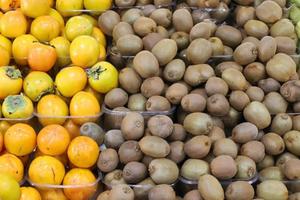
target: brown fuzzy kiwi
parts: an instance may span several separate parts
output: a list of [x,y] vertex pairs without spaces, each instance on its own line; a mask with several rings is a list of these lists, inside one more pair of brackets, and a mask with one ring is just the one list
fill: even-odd
[[287,150],[297,156],[300,156],[300,131],[297,131],[293,130],[288,132],[284,135],[284,140]]
[[254,44],[249,42],[244,42],[246,43],[243,43],[236,48],[233,54],[233,57],[236,62],[242,65],[246,65],[251,63],[255,61],[257,57],[258,51],[257,53],[257,48]]
[[180,173],[182,177],[189,180],[196,181],[200,178],[199,177],[205,174],[209,174],[210,172],[210,170],[209,163],[203,160],[197,159],[187,159],[182,165]]
[[227,25],[222,25],[218,27],[215,34],[215,37],[217,37],[221,39],[223,43],[224,44],[230,47],[235,47],[240,44],[242,40],[242,36],[240,31],[237,29],[231,26]]
[[[193,64],[199,64],[206,63],[209,58],[213,55],[213,49],[211,44],[208,40],[200,38],[193,40],[190,44],[187,49],[187,59]],[[199,52],[202,52],[200,55]]]
[[117,25],[120,21],[120,17],[118,13],[114,11],[110,10],[108,10],[101,14],[98,20],[98,25],[104,33],[110,36],[112,36],[113,29],[115,25]]
[[175,41],[171,39],[163,39],[156,43],[152,50],[151,50],[153,54],[157,59],[159,63],[161,66],[165,65],[171,61],[176,56],[177,52],[177,45]]
[[[256,15],[258,18],[260,20],[266,23],[273,23],[277,21],[282,18],[282,13],[283,15],[282,9],[275,1],[267,0],[268,1],[263,1],[261,4],[256,7]],[[272,12],[268,12],[271,10],[272,10]]]
[[285,171],[284,170],[284,166],[286,162],[290,159],[298,159],[298,157],[291,153],[287,152],[284,153],[279,156],[278,157],[276,161],[275,165],[279,167],[281,172]]
[[229,97],[229,102],[232,107],[238,111],[242,111],[250,102],[250,100],[248,96],[245,92],[238,90],[234,91],[232,91]]
[[231,90],[241,90],[243,91],[247,89],[248,85],[248,84],[244,76],[241,72],[236,69],[232,68],[227,68],[229,69],[224,70],[222,74],[222,78],[227,84]]
[[267,62],[266,67],[267,74],[272,78],[276,79],[277,81],[284,82],[289,81],[292,76],[296,74],[296,64],[292,58],[286,54],[280,53],[279,53],[275,55]]
[[143,163],[134,161],[126,164],[123,169],[123,177],[126,182],[130,184],[135,184],[145,179],[147,175],[147,169],[145,165]]
[[152,32],[155,32],[157,28],[157,24],[156,23],[153,19],[146,17],[139,17],[138,20],[137,18],[133,24],[133,28],[136,34],[142,37],[143,37]]
[[148,194],[151,189],[155,186],[155,184],[151,178],[149,177],[142,181],[137,184],[138,185],[142,186],[140,187],[134,187],[133,189],[135,194],[135,198],[138,200],[148,199],[146,198],[148,198]]
[[96,200],[109,200],[109,198],[110,190],[106,190],[108,191],[105,191],[99,194]]
[[193,27],[190,32],[189,39],[190,37],[190,41],[192,41],[198,38],[200,38],[209,39],[212,35],[213,34],[211,29],[211,25],[209,23],[205,22],[200,22],[193,26]]
[[140,37],[137,36],[132,34],[128,34],[123,36],[118,39],[116,44],[118,49],[123,56],[131,56],[135,55],[143,49],[143,43]]
[[126,183],[124,179],[123,178],[122,174],[122,170],[119,170],[117,169],[113,171],[108,173],[104,176],[104,178],[103,182],[107,185],[111,187],[116,186],[114,185],[124,184]]
[[116,0],[115,2],[116,6],[121,7],[127,7],[134,6],[136,2],[136,0]]
[[135,21],[139,18],[143,16],[143,13],[141,9],[136,8],[132,8],[130,9],[129,9],[125,12],[123,13],[121,17],[121,21],[126,22],[132,25],[133,25]]
[[167,116],[163,115],[155,115],[149,119],[147,125],[152,135],[157,136],[162,138],[166,138],[172,134],[173,128],[173,122],[171,118]]
[[175,41],[179,50],[187,48],[190,42],[189,39],[189,34],[185,32],[179,31],[180,32],[175,32],[171,35],[171,39]]
[[192,190],[188,192],[187,192],[184,197],[183,200],[202,200],[202,198],[199,191],[197,190]]
[[256,139],[258,135],[258,131],[257,127],[253,124],[248,122],[244,122],[234,127],[234,128],[232,131],[232,138],[235,142],[240,143],[246,143],[252,140],[254,140]]
[[267,108],[263,103],[257,101],[253,101],[246,106],[243,112],[243,114],[245,118],[247,121],[252,123],[258,127],[258,129],[263,129],[267,127],[271,124],[271,118],[270,113]]
[[164,6],[168,6],[173,2],[170,0],[155,0],[153,1],[155,6],[160,7]]
[[271,133],[273,132],[265,134],[260,141],[264,144],[266,153],[270,155],[278,155],[282,153],[285,149],[285,145],[283,140],[282,137],[275,133]]
[[176,194],[174,190],[170,185],[162,184],[154,187],[150,190],[148,196],[148,200],[176,200]]
[[137,93],[139,92],[141,84],[142,84],[142,80],[140,76],[131,68],[127,68],[129,67],[122,69],[119,73],[119,82],[121,87],[129,93],[133,93],[131,94]]
[[193,135],[208,135],[210,131],[211,131],[213,127],[213,123],[211,118],[208,114],[199,112],[195,112],[195,113],[188,114],[184,120],[184,122],[183,124],[186,131]]
[[275,38],[268,36],[264,36],[260,41],[258,48],[258,56],[261,62],[265,62],[272,58],[275,54],[277,50],[277,44]]
[[278,113],[273,119],[271,125],[271,131],[277,133],[277,134],[282,136],[283,135],[287,132],[293,129],[293,124],[292,117],[285,113]]
[[201,136],[195,136],[186,142],[184,146],[184,151],[188,157],[198,159],[204,158],[209,152],[211,147],[211,141],[209,137],[204,135],[199,135]]
[[141,149],[142,152],[146,155],[156,158],[162,158],[167,156],[170,152],[170,147],[168,143],[163,139],[157,136],[145,136],[139,141],[139,145]]
[[198,94],[202,96],[203,98],[207,99],[208,97],[208,96],[205,89],[203,88],[197,88],[195,89],[191,91],[190,90],[190,94]]
[[255,161],[256,163],[262,161],[265,155],[265,148],[262,142],[256,141],[250,141],[242,145],[240,151],[241,155],[247,156]]
[[296,193],[290,194],[288,199],[291,200],[299,200],[300,198],[300,192],[298,192]]
[[110,200],[118,200],[123,199],[130,200],[134,200],[134,193],[130,186],[123,184],[118,185],[114,186],[110,192],[109,197]]
[[214,176],[207,174],[200,177],[198,183],[198,189],[200,193],[201,197],[203,197],[203,199],[224,199],[224,191],[219,181]]
[[169,38],[169,34],[170,35],[167,29],[161,26],[157,26],[157,28],[156,32],[159,34],[165,39]]
[[266,77],[266,72],[265,67],[262,63],[258,62],[254,62],[249,64],[244,68],[243,73],[244,75],[247,80],[248,81],[253,84],[258,82]]
[[260,171],[266,168],[271,167],[275,165],[275,161],[273,156],[267,155],[265,157],[261,162],[257,163],[257,167],[259,171]]
[[202,1],[198,1],[197,5],[199,6],[197,7],[204,8],[208,8],[212,7],[210,8],[215,8],[219,5],[220,1],[218,0],[200,0]]
[[113,171],[118,166],[119,160],[117,151],[113,149],[109,148],[104,150],[103,150],[99,156],[97,163],[97,166],[101,171],[106,173],[109,172]]
[[241,65],[235,62],[231,61],[227,61],[223,62],[219,64],[215,67],[215,72],[217,76],[221,76],[224,71],[229,68],[233,68],[241,72],[242,72],[243,68]]
[[225,196],[227,200],[252,200],[254,197],[255,192],[251,184],[245,181],[235,181],[237,182],[232,182],[226,189]]
[[294,33],[295,29],[293,24],[289,19],[283,18],[285,19],[282,19],[273,24],[270,29],[270,34],[272,37],[283,36],[292,37],[295,32]]
[[235,177],[238,179],[249,179],[253,178],[256,174],[257,173],[256,168],[256,163],[250,158],[246,156],[243,156],[239,155],[235,160],[235,161],[237,165],[237,169],[238,167],[237,173]]
[[241,120],[242,118],[242,114],[236,110],[232,107],[231,107],[227,115],[223,117],[221,117],[221,118],[223,122],[225,127],[233,127],[237,125]]
[[213,56],[223,55],[224,53],[224,46],[222,42],[219,38],[215,37],[211,37],[210,39],[209,37],[209,40],[211,43],[213,51]]
[[219,116],[219,117],[227,115],[229,111],[230,107],[229,103],[227,99],[223,94],[218,94],[218,93],[211,96],[207,99],[207,109],[210,114],[215,116]]
[[217,94],[227,95],[229,89],[227,83],[222,79],[218,77],[210,77],[207,81],[205,85],[205,90],[208,96],[209,96],[219,93]]
[[296,48],[296,42],[292,39],[290,37],[284,36],[277,36],[279,37],[275,37],[276,42],[277,46],[277,53],[284,53],[290,55],[291,55],[295,54],[297,46]]
[[222,138],[216,141],[215,142],[213,148],[213,154],[216,156],[225,155],[232,156],[230,157],[235,158],[237,156],[238,152],[238,147],[236,143],[231,139],[227,138]]
[[132,94],[134,95],[129,96],[128,103],[128,108],[132,111],[145,111],[146,107],[146,102],[147,100],[142,94],[138,93],[136,94]]
[[252,0],[235,0],[233,1],[239,5],[246,6],[248,6],[254,3],[256,1]]
[[269,31],[269,29],[267,25],[263,22],[258,20],[252,19],[248,21],[244,24],[244,29],[246,32],[248,36],[252,36],[256,38],[260,39],[268,35]]
[[138,161],[142,159],[143,155],[138,142],[136,141],[131,140],[124,142],[120,147],[118,151],[119,157],[121,163],[126,164],[129,162],[134,161]]
[[224,130],[225,127],[223,122],[222,119],[223,118],[217,117],[212,116],[213,125],[218,127]]
[[224,50],[223,55],[228,55],[232,56],[233,54],[233,49],[230,47],[224,45]]
[[107,148],[109,148],[118,149],[125,140],[124,139],[121,131],[116,129],[113,129],[107,132],[106,133],[104,137],[104,143]]
[[173,125],[173,130],[171,134],[167,139],[169,140],[167,141],[184,141],[186,137],[187,134],[184,128],[181,124],[175,123]]
[[150,176],[156,184],[171,184],[175,182],[178,178],[179,174],[179,170],[177,165],[176,164],[176,163],[169,159],[163,158],[158,158],[160,159],[156,159],[152,160],[148,168],[148,169]]
[[284,173],[286,177],[290,180],[296,180],[300,178],[300,160],[298,159],[291,159],[287,161],[284,166]]
[[208,135],[211,140],[212,144],[213,144],[218,140],[226,137],[225,134],[224,130],[217,126],[214,126],[212,130],[210,131],[209,135]]
[[114,41],[118,41],[118,39],[119,39],[123,36],[127,35],[128,34],[134,34],[133,28],[132,27],[129,23],[125,22],[120,22],[114,26],[112,34]]
[[166,157],[173,161],[177,164],[182,162],[185,159],[184,144],[182,141],[175,141],[171,143],[170,144],[170,152],[168,156]]
[[191,86],[197,86],[202,83],[206,82],[209,78],[215,76],[214,70],[210,65],[206,64],[199,64],[197,65],[190,65],[186,70],[184,76],[184,81],[190,85]]
[[268,167],[260,171],[259,174],[261,180],[276,180],[280,181],[284,180],[284,176],[283,172],[279,167],[271,166],[269,167]]
[[265,97],[263,102],[265,106],[266,106],[270,113],[271,114],[285,113],[287,110],[288,106],[288,102],[277,92],[269,92]]
[[208,20],[212,17],[210,17],[210,13],[208,12],[206,12],[200,9],[194,9],[196,10],[192,10],[192,16],[194,24],[196,24],[206,20]]
[[249,36],[245,37],[242,41],[242,43],[249,42],[253,43],[254,44],[258,47],[259,43],[260,40],[255,37],[251,36]]
[[172,13],[169,9],[165,8],[160,8],[156,9],[151,13],[150,18],[154,20],[157,24],[158,25],[162,26],[166,28],[169,27],[172,22]]
[[300,131],[300,115],[296,115],[298,116],[293,116],[292,120],[293,122],[293,130],[295,130]]
[[123,89],[119,88],[114,88],[105,95],[104,101],[105,105],[106,105],[111,108],[121,107],[127,104],[128,99],[128,95]]
[[255,19],[255,9],[254,7],[250,7],[240,6],[238,7],[237,7],[235,15],[235,20],[237,24],[237,25],[242,26],[248,21],[254,19]]
[[157,58],[149,51],[144,50],[144,51],[139,52],[135,57],[133,61],[134,68],[141,77],[146,78],[148,78],[157,75],[159,71],[159,64]]
[[286,0],[272,0],[275,1],[280,7],[285,8],[286,2]]
[[257,186],[256,193],[258,198],[267,199],[288,199],[288,190],[284,184],[280,181],[276,180],[267,180],[265,181],[264,181]]
[[142,9],[143,14],[145,17],[149,17],[154,10],[156,10],[156,8],[153,4],[149,4],[153,1],[149,0],[138,0],[137,5],[139,5],[143,6]]
[[143,45],[145,50],[151,51],[152,49],[155,45],[156,44],[164,38],[159,34],[157,33],[151,33],[147,34],[144,38],[143,36],[142,42],[143,40]]
[[205,110],[206,106],[206,99],[200,95],[198,94],[188,94],[183,97],[181,101],[181,105],[183,109],[184,110],[188,112],[201,112]]
[[237,169],[236,164],[234,160],[231,156],[225,155],[220,155],[213,159],[210,164],[210,168],[212,173],[216,178],[224,180],[229,179],[235,176]]
[[165,95],[168,100],[173,104],[179,104],[184,96],[188,94],[188,89],[184,84],[180,83],[175,83],[168,87],[168,88]]
[[188,33],[189,33],[193,26],[193,21],[191,13],[186,9],[184,8],[180,8],[182,9],[176,9],[178,10],[174,11],[172,19],[173,26],[175,27],[176,31],[182,31]]
[[169,101],[168,102],[167,98],[160,96],[153,96],[149,98],[146,103],[146,110],[149,111],[169,111],[171,109],[171,105]]
[[230,10],[227,4],[226,3],[221,1],[218,6],[217,6],[215,11],[211,13],[211,17],[214,19],[215,19],[219,22],[225,21],[228,16],[230,12]]
[[186,67],[184,62],[180,59],[174,59],[166,65],[163,71],[163,76],[167,81],[174,82],[181,80],[183,78],[185,70]]
[[134,112],[130,112],[128,113],[127,113],[123,120],[121,124],[121,129],[123,136],[126,140],[137,140],[141,138],[144,134],[144,118],[140,113]]
[[280,84],[279,82],[272,78],[266,78],[268,79],[263,79],[258,82],[258,86],[262,89],[263,89],[265,93],[275,92],[279,90],[281,85]]
[[287,101],[292,102],[296,102],[300,101],[300,80],[294,80],[286,82],[281,86],[280,91],[281,94]]
[[246,93],[248,96],[251,102],[252,101],[261,101],[259,102],[263,101],[264,97],[264,92],[261,88],[254,86],[250,86],[246,91]]
[[[123,120],[124,116],[122,115],[105,115],[104,119],[104,123],[105,127],[106,128],[110,130],[111,129],[120,129],[122,120]],[[118,108],[114,108],[113,111],[118,112],[125,112],[129,111],[129,109],[124,107],[116,107]]]
[[161,95],[163,91],[165,85],[164,84],[163,80],[159,77],[151,77],[144,80],[141,86],[141,93],[147,98],[154,96]]

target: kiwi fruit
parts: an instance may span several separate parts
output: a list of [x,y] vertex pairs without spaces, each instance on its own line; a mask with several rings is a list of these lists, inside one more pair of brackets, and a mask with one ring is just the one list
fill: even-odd
[[174,183],[177,179],[179,175],[179,170],[177,165],[176,164],[176,163],[169,159],[163,158],[158,158],[160,159],[156,159],[152,160],[148,168],[150,176],[156,184],[170,184]]
[[104,137],[104,143],[107,148],[109,148],[118,149],[125,140],[124,139],[121,131],[116,129],[113,129],[107,132],[106,133]]
[[180,59],[175,59],[171,61],[165,66],[165,67],[163,71],[163,75],[164,79],[170,82],[174,82],[178,81],[182,79],[184,75],[186,67],[184,62]]
[[269,112],[266,106],[262,103],[257,101],[253,101],[246,106],[243,112],[243,114],[244,116],[247,121],[252,123],[258,127],[258,129],[263,129],[267,127],[271,124],[271,117]]
[[293,126],[293,130],[295,130],[300,131],[300,115],[296,115],[298,116],[293,116],[292,120]]
[[238,153],[238,147],[232,139],[226,138],[222,138],[216,141],[215,142],[213,146],[213,153],[215,156],[226,155],[230,156],[235,159]]
[[196,10],[192,10],[192,16],[194,24],[200,23],[200,22],[211,19],[210,13],[204,10],[200,9],[194,9]]
[[221,128],[215,125],[208,135],[211,140],[212,144],[213,144],[218,140],[222,139],[226,137],[225,134],[224,130]]
[[184,76],[184,81],[191,86],[197,86],[202,83],[204,83],[211,77],[215,76],[214,70],[210,65],[206,64],[199,64],[195,65],[190,65],[186,70]]
[[269,29],[267,25],[262,21],[257,20],[253,19],[252,19],[248,21],[244,24],[244,29],[246,32],[248,36],[252,36],[256,38],[260,39],[268,35],[269,31]]
[[146,103],[146,110],[149,111],[169,111],[171,108],[170,102],[167,99],[167,98],[160,96],[153,96],[149,98]]
[[148,78],[157,75],[159,71],[159,65],[158,61],[155,56],[151,52],[144,50],[140,52],[134,57],[133,64],[133,66],[136,71],[141,77],[146,78]]
[[123,169],[123,177],[126,182],[130,184],[135,184],[141,181],[146,178],[147,174],[147,169],[145,165],[143,163],[134,161],[126,164]]
[[176,31],[180,31],[184,32],[189,33],[193,26],[193,19],[191,14],[187,9],[183,8],[182,8],[174,11],[172,19],[173,26],[175,27]]
[[237,173],[235,177],[235,178],[240,179],[245,179],[247,180],[253,178],[256,174],[256,165],[254,161],[250,158],[248,156],[244,156],[240,155],[235,159],[235,161],[237,165]]
[[242,26],[248,21],[251,20],[255,19],[255,8],[253,7],[239,6],[236,10],[235,16],[235,20],[237,24],[237,25]]
[[[275,1],[267,0],[268,1],[263,1],[261,4],[256,7],[256,15],[258,19],[266,23],[274,23],[280,19],[282,18],[282,13],[283,15],[282,9]],[[267,12],[271,10],[273,11],[271,12]]]
[[269,92],[265,97],[263,103],[267,108],[269,110],[270,114],[274,114],[285,113],[287,111],[288,103],[278,92]]
[[138,93],[136,94],[132,94],[134,95],[129,96],[128,103],[128,108],[132,111],[145,111],[146,103],[147,100],[142,94]]
[[152,135],[157,136],[162,138],[166,138],[172,134],[173,128],[173,122],[171,118],[167,116],[163,115],[155,115],[149,119],[147,125]]
[[103,13],[102,13],[98,19],[98,25],[103,32],[107,35],[112,36],[113,28],[114,30],[115,25],[117,25],[120,21],[121,20],[119,14],[117,12],[110,10],[108,10]]
[[128,34],[123,36],[118,39],[116,44],[118,49],[123,56],[131,56],[135,55],[143,49],[143,43],[141,38],[137,36],[132,34]]
[[166,28],[169,27],[172,22],[172,13],[169,9],[165,8],[160,8],[153,10],[153,11],[150,16],[150,18],[154,20],[157,24],[157,25],[162,26]]
[[283,36],[292,37],[295,32],[295,28],[292,22],[288,19],[281,19],[272,25],[270,29],[270,35],[273,37]]
[[144,80],[141,86],[141,93],[142,93],[144,97],[148,98],[152,96],[159,95],[161,95],[163,91],[165,85],[164,84],[163,80],[159,77],[151,77]]
[[154,187],[150,190],[148,196],[148,200],[176,200],[176,194],[174,190],[170,185],[162,184]]
[[224,180],[234,177],[237,172],[237,167],[235,162],[231,156],[225,155],[220,155],[213,159],[210,164],[210,168],[212,173],[216,178]]
[[268,36],[264,36],[260,41],[258,48],[258,56],[261,62],[265,62],[271,59],[275,54],[277,50],[277,44],[276,40],[272,37]]
[[275,55],[267,62],[266,67],[267,74],[272,78],[273,78],[278,81],[283,82],[289,81],[291,77],[295,74],[296,74],[296,65],[294,61],[291,57],[286,54],[280,53],[279,53]]
[[125,22],[120,22],[114,26],[112,34],[114,41],[118,41],[121,37],[126,35],[129,34],[131,35],[135,33],[134,32],[131,25],[129,23]]
[[250,100],[248,96],[245,92],[238,90],[234,90],[236,91],[232,91],[229,97],[229,102],[232,107],[238,111],[242,111],[250,102]]
[[216,21],[221,22],[225,20],[228,16],[230,12],[230,9],[226,3],[221,1],[214,11],[210,13],[212,18],[218,20]]
[[128,95],[123,89],[119,88],[115,88],[111,90],[105,95],[104,101],[105,105],[109,106],[108,107],[113,109],[113,108],[125,106],[123,105],[127,104],[128,99]]
[[150,33],[148,34],[144,37],[143,38],[142,40],[143,44],[145,50],[151,51],[152,49],[155,45],[156,44],[164,38],[159,34],[157,33]]
[[142,187],[135,187],[133,188],[135,196],[136,199],[141,200],[146,199],[148,198],[148,194],[151,189],[155,186],[155,184],[151,178],[149,177],[142,181],[137,184],[138,185]]
[[136,2],[136,0],[116,0],[115,2],[116,6],[121,7],[127,7],[134,6]]
[[300,102],[297,102],[293,104],[293,111],[297,113],[300,113]]
[[179,31],[180,32],[175,32],[171,35],[171,39],[175,41],[179,50],[187,48],[190,42],[189,39],[189,34],[185,32]]
[[248,6],[252,4],[256,2],[253,0],[235,0],[233,1],[239,5],[246,6]]
[[155,0],[153,1],[155,6],[160,7],[164,6],[168,6],[173,2],[170,0]]
[[246,43],[243,43],[236,48],[233,54],[233,59],[238,63],[242,65],[246,65],[251,63],[255,61],[257,57],[258,51],[256,45],[253,45],[255,44],[248,42],[244,42]]
[[126,22],[130,24],[131,25],[133,25],[135,21],[139,18],[143,16],[143,13],[141,9],[136,8],[132,8],[130,9],[129,9],[122,14],[121,19],[124,22]]
[[219,5],[220,1],[218,0],[200,0],[202,1],[198,1],[197,5],[199,6],[197,7],[204,8],[208,8],[212,7],[210,8],[215,8]]
[[130,200],[134,200],[134,193],[130,186],[123,184],[119,184],[121,185],[115,185],[110,192],[109,197],[110,200],[119,200],[123,199]]
[[249,36],[245,37],[242,41],[242,43],[249,42],[250,42],[257,46],[258,48],[260,40],[255,37],[251,36]]
[[96,200],[109,200],[109,198],[110,190],[107,190],[103,192],[98,195]]
[[288,132],[284,135],[284,140],[287,150],[292,153],[298,156],[300,156],[300,132],[298,131],[293,130]]
[[229,88],[226,82],[222,79],[218,77],[210,77],[205,84],[205,90],[208,96],[213,96],[211,95],[218,94],[227,95]]
[[244,76],[241,72],[236,69],[232,68],[227,68],[229,69],[225,69],[222,74],[222,78],[227,84],[231,90],[241,90],[243,91],[247,89],[248,85],[248,84]]
[[285,163],[284,168],[284,173],[286,177],[290,180],[296,180],[300,178],[300,160],[298,159],[290,159]]
[[284,53],[290,55],[292,55],[296,53],[296,47],[297,49],[295,41],[289,37],[285,36],[277,36],[279,37],[275,37],[276,42],[277,46],[277,53]]
[[142,37],[143,37],[150,33],[155,32],[156,32],[157,26],[156,22],[152,19],[148,17],[145,17],[141,16],[135,20],[133,24],[133,28],[136,34]]
[[259,184],[258,185],[256,191],[257,197],[266,200],[277,200],[288,199],[288,191],[286,187],[281,181],[273,180],[266,180]]
[[282,154],[277,158],[275,165],[276,163],[276,167],[277,165],[283,173],[284,170],[284,167],[286,162],[290,159],[298,159],[298,157],[291,153],[287,152],[286,152]]
[[211,25],[209,23],[205,22],[198,22],[200,23],[195,24],[192,28],[189,35],[190,41],[192,41],[198,38],[203,38],[208,40],[212,35],[213,34],[211,29]]
[[99,156],[97,163],[97,166],[101,171],[106,173],[115,170],[119,163],[119,160],[117,151],[111,148],[110,148],[103,150]]
[[300,80],[291,80],[286,82],[281,86],[280,91],[281,94],[287,101],[292,102],[296,102],[300,101],[300,89],[299,91],[300,85]]
[[264,92],[261,88],[254,86],[250,86],[246,91],[246,93],[248,96],[251,102],[252,101],[259,101],[259,102],[263,101],[264,97]]
[[261,162],[257,163],[257,167],[259,171],[260,171],[269,167],[271,167],[275,165],[275,161],[273,156],[269,155],[265,155],[265,157]]
[[250,141],[242,145],[240,151],[241,155],[247,156],[252,159],[257,163],[263,160],[263,159],[265,155],[265,148],[263,143],[258,141]]
[[184,141],[186,137],[187,134],[184,128],[181,124],[175,123],[173,125],[173,130],[171,134],[167,139],[169,140],[167,141]]
[[114,115],[105,115],[104,122],[105,128],[108,129],[120,129],[122,121],[124,117],[124,115],[120,115],[119,112],[125,112],[129,111],[129,109],[124,107],[119,107],[115,108],[111,111],[118,113]]
[[202,200],[202,198],[199,191],[195,189],[196,190],[192,190],[186,193],[184,196],[183,200]]
[[182,177],[189,180],[196,181],[200,178],[199,177],[205,174],[209,174],[210,172],[210,168],[209,164],[205,161],[198,159],[187,159],[183,164],[180,171],[181,177]]
[[169,33],[167,29],[162,26],[158,26],[157,25],[156,32],[162,36],[164,40],[165,39],[168,39],[170,34]]
[[184,151],[188,157],[189,156],[190,158],[199,159],[203,158],[209,153],[211,146],[211,141],[209,137],[204,135],[199,135],[201,136],[195,136],[186,142],[184,146]]
[[214,94],[207,99],[207,109],[210,114],[215,116],[219,116],[219,117],[227,115],[229,111],[230,107],[229,103],[227,99],[223,94],[217,94],[219,93],[215,94]]
[[176,56],[177,50],[177,45],[175,41],[171,39],[163,39],[161,40],[155,44],[151,51],[152,51],[153,55],[157,58],[158,61],[161,66],[165,65],[171,61]]
[[232,56],[233,54],[233,49],[230,47],[224,45],[224,50],[223,55],[228,55]]
[[215,33],[215,37],[217,37],[221,39],[224,45],[226,45],[230,47],[235,47],[240,44],[242,40],[242,36],[241,32],[237,29],[231,26],[227,25],[221,25],[220,27],[219,25]]
[[285,149],[285,145],[283,140],[278,134],[270,132],[266,134],[262,137],[261,142],[264,144],[266,153],[270,155],[278,155],[282,153]]
[[123,180],[122,171],[117,169],[113,171],[106,174],[104,178],[104,181],[103,181],[105,184],[106,185],[110,188],[111,188],[116,185],[123,184],[125,184],[126,183],[124,179]]
[[204,88],[197,88],[192,90],[191,89],[190,94],[198,94],[202,96],[203,98],[207,99],[208,97],[208,96]]
[[143,155],[138,142],[137,141],[129,140],[130,141],[125,141],[120,147],[118,151],[119,157],[121,163],[126,164],[133,161],[138,161],[142,159]]
[[183,97],[181,101],[181,106],[184,111],[189,112],[201,112],[205,110],[206,106],[206,99],[202,96],[198,94],[188,94]]
[[213,56],[223,55],[224,53],[224,46],[222,42],[219,38],[215,37],[211,37],[210,39],[209,37],[209,40],[211,43],[213,51]]
[[146,155],[156,158],[162,158],[167,156],[170,152],[170,147],[168,143],[163,139],[157,136],[145,136],[139,141],[139,145],[142,152]]
[[[199,64],[206,63],[208,60],[213,54],[213,50],[211,42],[207,40],[202,38],[198,38],[198,39],[193,40],[190,44],[187,49],[187,59],[193,64]],[[200,55],[199,52],[202,52]]]
[[256,139],[258,135],[258,131],[257,127],[253,124],[248,122],[243,122],[234,127],[234,128],[232,131],[232,140],[236,141],[235,142],[243,144]]
[[262,89],[263,89],[265,93],[275,92],[279,90],[281,86],[280,83],[276,80],[272,78],[266,78],[268,79],[263,79],[259,81],[258,82],[258,86]]
[[258,82],[266,77],[266,72],[265,67],[262,63],[258,62],[254,62],[249,64],[244,68],[243,73],[244,75],[247,80],[248,81],[253,84]]
[[182,141],[175,141],[171,143],[170,144],[170,152],[168,156],[166,157],[168,158],[175,162],[177,164],[181,162],[185,159],[184,144]]
[[188,89],[184,84],[180,83],[175,83],[173,84],[167,88],[166,93],[165,95],[168,100],[173,104],[179,104],[184,96],[188,94]]
[[235,62],[231,61],[226,61],[224,62],[223,62],[219,64],[215,67],[215,72],[217,76],[221,76],[224,71],[229,68],[232,68],[237,70],[241,72],[243,71],[243,67],[239,64]]
[[205,174],[200,177],[198,181],[198,189],[202,198],[205,199],[217,199],[219,200],[224,199],[224,191],[220,183],[214,176],[207,174]]
[[290,194],[288,200],[299,200],[300,198],[300,192],[295,192],[297,193]]
[[141,83],[142,85],[142,80],[140,76],[131,68],[127,68],[129,67],[122,69],[119,73],[119,82],[121,87],[129,93],[134,94],[134,93],[138,93],[140,89]]
[[121,129],[123,136],[126,140],[137,140],[141,138],[144,134],[145,125],[144,124],[144,118],[140,113],[134,112],[130,112],[128,113],[127,113],[123,120],[121,124]]
[[208,135],[208,133],[212,130],[213,126],[213,123],[211,118],[208,114],[199,112],[195,112],[195,113],[188,114],[184,120],[184,121],[183,125],[186,131],[193,135]]
[[252,200],[254,197],[255,192],[251,184],[245,181],[238,181],[230,183],[226,189],[225,194],[226,199],[229,200]]

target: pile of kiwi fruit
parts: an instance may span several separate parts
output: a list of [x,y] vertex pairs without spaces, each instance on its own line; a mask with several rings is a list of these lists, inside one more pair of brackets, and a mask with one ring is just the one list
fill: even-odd
[[119,87],[108,92],[104,98],[105,110],[103,125],[106,130],[103,142],[105,147],[98,159],[97,167],[103,174],[103,180],[106,190],[100,193],[97,200],[220,200],[250,200],[254,199],[275,200],[300,200],[300,184],[292,184],[300,180],[300,75],[295,26],[287,17],[287,2],[283,0],[219,0],[183,0],[176,2],[143,0],[131,1],[128,5],[136,7],[105,11],[98,19],[99,26],[111,40],[108,58],[119,70]]

